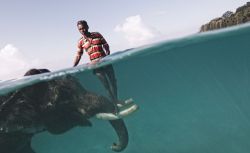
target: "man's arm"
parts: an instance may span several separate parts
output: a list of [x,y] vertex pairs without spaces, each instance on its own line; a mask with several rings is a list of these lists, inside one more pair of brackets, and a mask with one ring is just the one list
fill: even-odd
[[103,44],[103,48],[105,49],[106,53],[106,55],[110,55],[110,51],[108,43],[104,43],[106,44]]
[[77,52],[77,57],[76,55],[74,62],[74,66],[73,64],[74,67],[78,65],[79,62],[83,53],[83,50],[80,50],[80,48]]
[[106,53],[106,55],[110,55],[110,49],[108,44],[104,37],[99,33],[99,34],[101,37],[101,39],[102,45]]

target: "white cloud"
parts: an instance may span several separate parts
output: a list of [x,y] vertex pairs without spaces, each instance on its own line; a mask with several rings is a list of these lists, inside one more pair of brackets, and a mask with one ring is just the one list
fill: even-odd
[[132,16],[125,19],[124,23],[120,24],[115,27],[115,31],[118,32],[122,32],[127,40],[128,40],[129,44],[133,46],[137,46],[146,44],[150,42],[158,35],[159,35],[159,31],[158,33],[154,28],[148,26],[143,22],[141,16],[139,15],[135,15],[137,16]]
[[23,75],[25,71],[26,71],[31,68],[38,65],[38,60],[30,60],[23,55],[16,47],[11,44],[7,44],[6,46],[1,49],[0,50],[0,80],[5,80],[19,77]]

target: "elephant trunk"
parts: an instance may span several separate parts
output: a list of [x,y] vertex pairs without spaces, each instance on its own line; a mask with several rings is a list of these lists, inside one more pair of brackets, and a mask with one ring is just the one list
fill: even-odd
[[112,150],[117,152],[121,152],[122,151],[127,147],[128,143],[128,138],[129,140],[128,133],[128,132],[125,124],[123,120],[121,119],[117,119],[119,120],[111,120],[109,121],[112,126],[115,130],[117,135],[118,135],[119,139],[118,143],[113,143],[113,145],[111,147]]

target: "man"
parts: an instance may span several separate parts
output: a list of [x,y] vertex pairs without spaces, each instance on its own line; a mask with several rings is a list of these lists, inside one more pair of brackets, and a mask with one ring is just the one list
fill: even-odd
[[[110,54],[109,46],[108,44],[102,35],[98,32],[89,32],[89,27],[86,21],[85,20],[81,20],[77,22],[77,27],[82,36],[78,42],[78,46],[77,55],[74,62],[74,66],[77,66],[80,60],[84,50],[89,56],[91,63],[95,63],[99,61],[102,58]],[[117,111],[118,96],[117,98],[117,87],[116,80],[114,72],[112,65],[107,66],[95,69],[93,72],[99,79],[107,90],[110,97],[114,103]]]

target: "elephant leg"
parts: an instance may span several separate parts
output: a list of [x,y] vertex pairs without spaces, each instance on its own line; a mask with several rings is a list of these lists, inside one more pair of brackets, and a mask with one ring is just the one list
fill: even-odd
[[31,142],[32,134],[26,134],[19,132],[15,132],[11,133],[0,133],[0,152],[3,153],[35,153],[31,147]]
[[18,153],[35,153],[35,152],[31,147],[31,141],[30,141],[24,145],[19,151],[16,152]]
[[111,120],[109,121],[112,126],[115,130],[117,135],[118,135],[119,141],[117,143],[113,143],[113,145],[111,147],[112,150],[117,152],[121,152],[122,151],[127,147],[129,139],[128,132],[125,124],[123,120],[121,119],[117,119],[119,120]]

